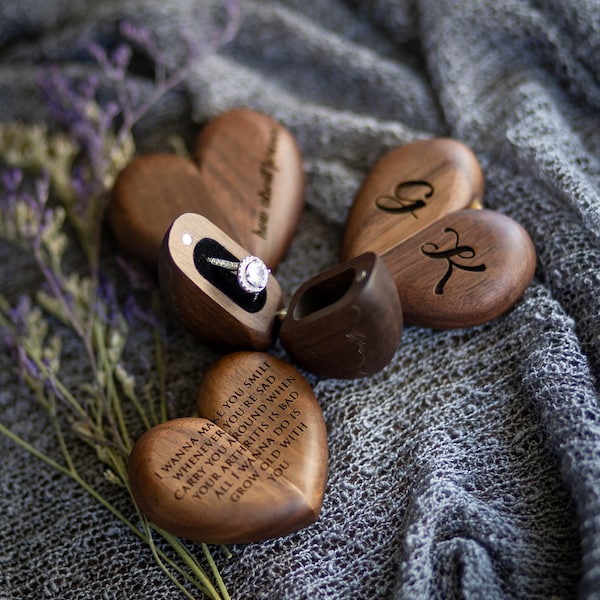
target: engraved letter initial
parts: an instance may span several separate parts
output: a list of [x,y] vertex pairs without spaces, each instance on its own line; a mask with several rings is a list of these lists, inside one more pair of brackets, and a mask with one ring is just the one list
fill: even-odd
[[[451,276],[455,267],[461,270],[475,272],[482,272],[486,270],[485,264],[475,265],[466,265],[457,263],[453,261],[453,257],[458,257],[462,259],[471,259],[475,258],[475,252],[474,248],[464,245],[459,245],[459,235],[457,231],[449,227],[444,229],[444,233],[453,233],[455,237],[455,247],[448,250],[439,251],[439,246],[431,242],[421,245],[421,252],[426,256],[433,259],[447,259],[448,268],[446,272],[436,285],[434,289],[435,294],[439,295],[443,294],[445,285]],[[430,247],[434,250],[426,250],[426,247]]]
[[426,206],[425,199],[430,198],[433,194],[434,190],[432,185],[425,181],[417,180],[411,180],[397,184],[392,195],[387,195],[379,196],[375,201],[376,206],[383,211],[396,214],[410,213],[416,220],[418,217],[416,211]]

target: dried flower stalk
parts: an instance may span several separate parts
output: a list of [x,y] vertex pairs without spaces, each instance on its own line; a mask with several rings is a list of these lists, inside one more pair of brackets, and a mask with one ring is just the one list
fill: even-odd
[[[52,423],[63,461],[54,460],[0,422],[0,432],[50,467],[70,477],[148,545],[156,561],[184,596],[192,599],[194,589],[213,599],[230,598],[207,545],[200,545],[207,571],[181,540],[151,524],[137,508],[129,489],[126,466],[135,433],[153,426],[168,418],[163,339],[160,327],[157,291],[150,289],[151,304],[143,308],[133,295],[120,303],[114,283],[104,277],[100,269],[102,216],[113,179],[136,152],[132,127],[168,91],[180,83],[201,55],[232,38],[237,25],[238,6],[227,2],[225,27],[214,34],[207,49],[184,32],[187,43],[187,59],[182,66],[170,71],[149,30],[130,24],[122,25],[122,34],[128,41],[109,54],[97,44],[89,47],[102,71],[102,76],[113,83],[117,99],[102,105],[96,99],[101,80],[89,77],[75,85],[57,68],[46,68],[41,77],[48,104],[63,129],[51,132],[43,125],[0,124],[0,161],[7,167],[2,178],[3,193],[0,199],[0,236],[30,252],[45,282],[34,297],[24,296],[13,306],[0,295],[0,343],[11,353],[23,380]],[[106,479],[129,493],[136,518],[124,514],[81,474],[69,444],[68,428],[94,449]],[[148,328],[154,341],[154,376],[141,388],[127,367],[126,344],[132,326]],[[156,81],[152,91],[141,100],[138,88],[128,80],[127,72],[133,44],[154,60]],[[66,335],[79,341],[89,369],[86,381],[74,387],[64,376],[61,351]],[[77,248],[86,258],[84,266],[70,271],[64,256]]]

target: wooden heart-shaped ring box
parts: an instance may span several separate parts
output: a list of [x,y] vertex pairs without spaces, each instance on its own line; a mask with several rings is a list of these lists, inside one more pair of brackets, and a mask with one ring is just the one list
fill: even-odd
[[285,535],[308,525],[317,519],[322,505],[327,473],[328,453],[326,428],[321,409],[308,381],[289,363],[260,352],[235,352],[224,356],[205,373],[197,395],[197,416],[180,418],[165,422],[149,430],[136,442],[128,462],[128,473],[132,493],[142,511],[156,525],[176,535],[201,542],[221,544],[244,543]]
[[392,277],[380,258],[373,253],[365,253],[330,269],[309,280],[299,288],[285,312],[280,312],[283,306],[281,289],[274,276],[270,274],[266,288],[259,293],[241,291],[231,267],[240,263],[249,253],[206,218],[190,212],[177,218],[167,232],[159,256],[158,267],[161,289],[171,307],[189,331],[207,342],[228,348],[265,350],[272,345],[278,332],[283,346],[298,364],[318,375],[342,378],[355,378],[374,374],[390,361],[398,346],[402,330],[402,312],[399,297]]
[[269,277],[266,289],[257,294],[244,293],[237,284],[235,274],[225,268],[211,265],[210,259],[224,260],[237,263],[249,253],[205,217],[192,213],[187,213],[175,219],[165,236],[158,260],[159,281],[164,295],[173,310],[189,331],[204,340],[223,347],[263,350],[271,346],[276,335],[275,315],[283,306],[282,292],[275,278]]
[[535,249],[526,231],[515,221],[497,212],[481,209],[484,187],[484,178],[476,157],[468,147],[456,140],[440,138],[418,141],[392,150],[379,159],[365,179],[352,205],[343,238],[341,260],[347,260],[368,251],[377,253],[391,272],[400,296],[405,322],[422,326],[442,329],[478,325],[496,318],[508,310],[520,298],[532,279],[536,263]]

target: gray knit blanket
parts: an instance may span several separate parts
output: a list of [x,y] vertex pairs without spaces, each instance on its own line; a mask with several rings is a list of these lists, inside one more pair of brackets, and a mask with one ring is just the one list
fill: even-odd
[[[218,51],[201,56],[181,87],[166,96],[134,130],[139,151],[160,150],[173,132],[191,141],[203,122],[227,109],[246,105],[274,116],[294,133],[302,149],[307,177],[306,208],[290,250],[276,273],[287,299],[304,280],[337,263],[344,222],[360,184],[376,160],[391,148],[422,138],[448,135],[470,145],[481,163],[486,180],[485,206],[515,218],[530,233],[538,255],[536,276],[524,296],[505,316],[482,326],[445,332],[407,326],[394,360],[375,377],[350,381],[309,377],[326,419],[330,457],[329,474],[322,512],[315,525],[279,539],[231,547],[231,559],[215,547],[215,558],[233,599],[498,598],[600,598],[600,5],[597,0],[278,0],[243,0],[237,35]],[[72,481],[50,470],[6,438],[0,436],[0,599],[177,598],[178,592],[154,563],[149,549]],[[114,48],[123,19],[148,26],[175,66],[183,51],[175,33],[184,23],[201,38],[211,33],[192,21],[194,0],[3,0],[0,4],[0,121],[53,122],[37,91],[39,66],[54,64],[67,70],[96,68],[81,48],[86,40]],[[192,338],[173,320],[169,322],[167,379],[175,416],[190,415],[202,373],[220,354]],[[0,365],[0,420],[41,449],[59,456],[52,430],[3,349]],[[8,243],[0,242],[0,292],[13,300],[40,284],[28,257]],[[79,452],[89,474],[99,469],[94,453],[83,443]],[[122,489],[107,486],[107,493],[127,510]],[[80,356],[65,349],[75,380]],[[152,69],[141,66],[135,75],[142,84]],[[106,255],[106,272],[115,268]]]

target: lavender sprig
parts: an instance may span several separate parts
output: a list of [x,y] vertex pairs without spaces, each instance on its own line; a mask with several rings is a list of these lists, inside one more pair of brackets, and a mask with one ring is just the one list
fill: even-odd
[[[131,58],[122,50],[118,48],[113,55],[113,63],[116,67],[114,81],[119,85],[122,99],[121,103],[125,108],[123,112],[123,124],[117,137],[130,130],[156,103],[166,90],[172,89],[181,83],[188,73],[185,65],[169,72],[167,56],[160,50],[153,37],[146,28],[137,26],[128,21],[121,24],[121,34],[139,48],[154,62],[156,86],[147,98],[136,106],[133,101],[136,97],[136,91],[131,89],[121,75],[120,66]],[[237,32],[240,20],[240,6],[236,0],[224,0],[221,4],[222,27],[209,27],[204,37],[186,27],[181,27],[180,36],[186,47],[187,56],[194,62],[231,41]],[[209,13],[211,9],[206,7],[203,3],[198,3],[192,21],[196,23],[212,23],[215,17]]]
[[[144,290],[145,297],[151,296],[151,303],[143,309],[133,292],[122,302],[113,280],[104,276],[100,268],[102,218],[108,193],[117,175],[135,151],[133,126],[163,95],[180,83],[203,54],[232,38],[240,12],[236,3],[227,2],[224,26],[203,45],[187,32],[182,33],[187,49],[186,61],[171,69],[148,29],[123,23],[120,30],[126,41],[110,53],[98,45],[88,45],[102,72],[100,77],[90,76],[79,82],[70,81],[59,68],[46,68],[41,81],[46,100],[62,130],[50,132],[44,125],[0,124],[0,160],[11,167],[2,176],[3,193],[0,197],[0,236],[28,250],[40,271],[44,284],[34,297],[24,296],[13,306],[0,295],[0,342],[11,354],[25,384],[46,412],[54,428],[62,462],[49,457],[0,423],[0,432],[56,470],[72,478],[148,545],[158,564],[185,597],[192,598],[191,587],[213,599],[230,598],[207,545],[201,545],[208,573],[180,540],[152,525],[137,507],[129,489],[126,467],[135,432],[151,427],[168,418],[163,336],[161,329],[158,294],[154,286]],[[80,473],[66,434],[67,427],[93,448],[100,461],[106,478],[126,490],[131,498],[139,525],[117,508]],[[154,340],[154,381],[149,377],[140,397],[139,386],[127,365],[127,340],[132,327],[146,327]],[[133,51],[130,42],[143,50],[155,63],[155,85],[145,98],[127,76]],[[64,376],[62,346],[66,338],[80,342],[89,370],[86,382],[74,385]],[[102,80],[113,82],[116,98],[102,104],[97,100]],[[76,251],[79,246],[86,261],[76,269],[66,267],[66,250]],[[75,232],[75,239],[66,233],[67,226]],[[131,276],[133,267],[127,264],[126,271]],[[155,541],[157,534],[163,540],[159,546]]]
[[[25,247],[28,243],[46,282],[46,289],[41,289],[34,299],[24,295],[14,308],[0,296],[0,330],[3,344],[11,351],[22,378],[51,420],[64,462],[60,464],[37,450],[0,423],[1,432],[53,468],[70,477],[107,508],[150,546],[158,563],[186,597],[193,598],[181,581],[188,581],[211,599],[228,598],[217,570],[210,568],[218,587],[211,582],[207,573],[179,540],[149,523],[136,507],[141,525],[140,529],[81,476],[66,442],[65,423],[81,439],[92,447],[105,468],[105,478],[129,491],[126,466],[132,443],[124,402],[128,402],[146,429],[167,417],[164,375],[158,381],[160,408],[146,407],[138,397],[134,378],[122,361],[129,325],[124,313],[141,315],[145,312],[130,298],[125,307],[119,306],[112,283],[99,277],[97,282],[76,273],[65,273],[62,269],[65,235],[55,223],[63,223],[64,210],[47,208],[47,175],[36,181],[36,194],[20,193],[14,184],[21,179],[14,171],[7,178],[12,186],[3,203],[2,222],[12,226],[10,239]],[[48,315],[55,317],[70,329],[82,343],[91,369],[92,379],[72,390],[61,377],[61,337],[52,333]],[[156,345],[156,372],[164,374],[163,346],[158,322],[155,318],[145,323],[152,323]],[[166,541],[190,572],[185,570],[154,543],[153,532],[158,534]]]

